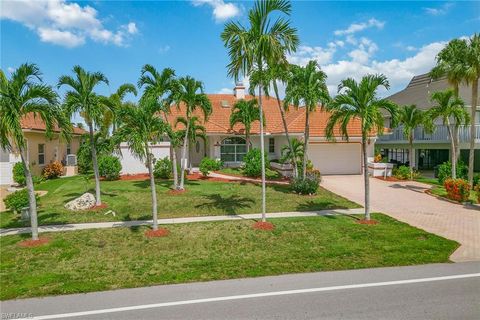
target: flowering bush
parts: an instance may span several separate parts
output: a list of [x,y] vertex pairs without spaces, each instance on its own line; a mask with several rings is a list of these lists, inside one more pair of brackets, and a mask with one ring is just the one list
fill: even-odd
[[480,184],[477,184],[474,188],[474,189],[476,193],[477,198],[477,202],[480,203]]
[[45,166],[43,170],[42,174],[45,179],[51,179],[56,178],[62,175],[63,173],[63,165],[58,161],[54,161]]
[[382,156],[380,153],[378,154],[374,157],[374,162],[376,163],[380,163],[382,160]]
[[470,195],[470,186],[468,182],[462,179],[452,179],[450,178],[445,180],[444,185],[445,188],[447,192],[447,197],[452,200],[454,200],[460,202],[464,202],[468,200]]

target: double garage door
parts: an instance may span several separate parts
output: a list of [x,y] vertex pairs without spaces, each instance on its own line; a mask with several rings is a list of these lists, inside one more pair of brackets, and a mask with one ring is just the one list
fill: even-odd
[[309,144],[308,157],[312,162],[314,166],[314,168],[319,169],[322,175],[329,174],[360,174],[362,166],[361,153],[361,143],[316,143],[314,142]]

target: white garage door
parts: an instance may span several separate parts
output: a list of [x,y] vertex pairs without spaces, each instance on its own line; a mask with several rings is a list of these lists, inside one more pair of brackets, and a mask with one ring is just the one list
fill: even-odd
[[313,143],[309,144],[308,157],[312,162],[315,168],[320,170],[321,174],[361,174],[361,145],[358,143]]

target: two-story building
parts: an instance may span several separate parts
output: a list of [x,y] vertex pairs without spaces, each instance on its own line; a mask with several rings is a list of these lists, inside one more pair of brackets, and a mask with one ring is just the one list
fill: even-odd
[[[440,119],[436,120],[433,133],[426,133],[422,127],[417,128],[414,132],[414,150],[415,154],[413,166],[421,170],[429,170],[442,163],[450,159],[450,141],[447,128]],[[419,108],[425,110],[430,109],[433,105],[430,99],[432,92],[447,90],[450,87],[446,79],[433,80],[428,74],[423,74],[412,78],[412,79],[405,89],[387,98],[400,106],[414,104]],[[403,127],[393,128],[391,134],[380,136],[376,142],[376,146],[380,148],[383,156],[388,158],[389,162],[401,164],[409,164],[409,144],[406,138],[403,134]],[[470,125],[460,127],[459,131],[460,147],[461,151],[460,156],[462,161],[468,164],[470,140]],[[475,160],[474,171],[480,171],[480,106],[476,105],[475,136]],[[471,114],[471,87],[466,85],[461,85],[459,89],[459,96],[465,103],[465,107],[468,113]],[[388,128],[390,123],[388,118],[386,125]]]

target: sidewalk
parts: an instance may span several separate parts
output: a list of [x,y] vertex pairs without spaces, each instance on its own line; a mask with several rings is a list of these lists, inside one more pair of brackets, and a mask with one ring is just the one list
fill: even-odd
[[[131,227],[148,225],[152,225],[152,220],[137,221],[124,221],[110,222],[88,223],[73,224],[51,225],[39,226],[39,233],[46,232],[59,232],[92,229],[124,227]],[[261,219],[261,214],[242,214],[240,215],[233,215],[211,216],[178,218],[162,219],[158,219],[158,224],[162,225],[169,224],[176,224],[202,222],[239,220],[248,219]],[[311,217],[316,216],[339,215],[359,214],[363,213],[363,208],[359,208],[355,209],[337,209],[316,211],[296,212],[266,213],[267,218]],[[31,231],[30,227],[20,228],[0,229],[0,236],[4,236],[30,233]]]

